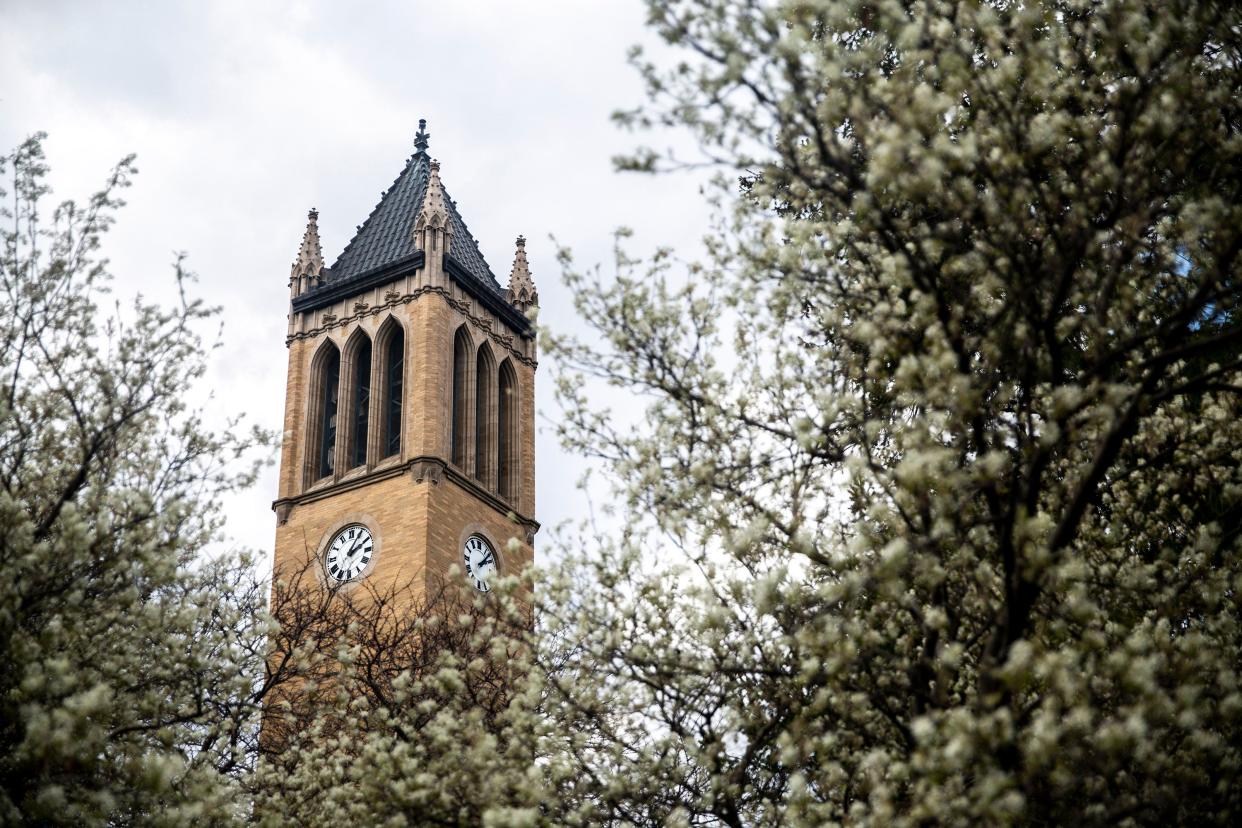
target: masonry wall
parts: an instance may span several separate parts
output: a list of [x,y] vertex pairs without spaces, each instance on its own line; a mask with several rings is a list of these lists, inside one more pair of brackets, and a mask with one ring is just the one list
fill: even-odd
[[[483,505],[477,495],[462,482],[447,476],[440,484],[431,487],[427,495],[427,540],[429,577],[448,572],[451,566],[463,569],[462,547],[470,534],[477,533],[483,535],[498,553],[500,575],[519,574],[533,559],[533,549],[527,542],[527,529],[497,510]],[[511,551],[509,544],[510,539],[516,539],[519,548]],[[463,577],[462,585],[469,589]]]
[[[277,570],[299,566],[322,552],[336,530],[354,521],[367,525],[377,542],[377,552],[362,578],[380,590],[412,580],[422,585],[461,564],[461,545],[470,531],[478,531],[490,540],[500,556],[502,574],[514,573],[533,559],[534,516],[534,342],[515,335],[500,319],[486,311],[435,265],[323,308],[291,315],[289,361],[278,497],[275,563]],[[402,325],[405,337],[402,447],[395,457],[378,458],[374,447],[366,465],[350,470],[342,464],[350,404],[344,369],[338,416],[337,468],[329,478],[314,481],[308,439],[315,401],[309,399],[314,358],[325,341],[332,341],[346,357],[347,342],[360,329],[373,339],[372,367],[381,357],[374,349],[375,337],[390,316]],[[467,326],[475,346],[487,341],[498,363],[509,357],[518,381],[518,483],[515,497],[508,501],[471,478],[472,469],[458,469],[450,463],[453,354],[453,336],[460,325]],[[515,554],[506,547],[512,536],[522,545]],[[380,416],[372,404],[372,424]]]
[[[301,504],[292,511],[287,522],[277,527],[276,558],[277,571],[299,571],[310,559],[322,557],[331,538],[346,525],[360,523],[368,527],[375,541],[375,553],[362,578],[354,586],[365,580],[378,591],[413,585],[415,597],[421,596],[426,580],[424,552],[427,548],[428,483],[418,483],[406,472],[334,493],[332,497]],[[324,575],[315,564],[316,578]]]
[[302,445],[302,433],[304,425],[304,402],[306,395],[307,374],[309,359],[308,343],[304,340],[293,340],[288,345],[289,356],[288,361],[285,408],[283,422],[282,445],[278,491],[281,498],[290,497],[300,489]]

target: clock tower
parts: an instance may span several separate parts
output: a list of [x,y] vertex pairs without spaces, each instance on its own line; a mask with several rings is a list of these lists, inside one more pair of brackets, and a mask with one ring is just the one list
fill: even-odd
[[421,120],[413,155],[330,268],[324,266],[314,209],[290,276],[287,385],[276,516],[275,572],[296,571],[312,561],[324,585],[349,590],[365,582],[379,591],[413,585],[415,599],[456,564],[463,589],[487,591],[492,577],[516,573],[532,561],[534,532],[534,390],[536,343],[528,312],[539,303],[520,236],[507,288],[501,287],[442,183],[440,164],[428,155],[428,136]]

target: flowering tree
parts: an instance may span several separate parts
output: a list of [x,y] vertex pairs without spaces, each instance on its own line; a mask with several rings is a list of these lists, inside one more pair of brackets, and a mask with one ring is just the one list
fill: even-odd
[[269,660],[260,766],[250,781],[260,824],[305,824],[514,825],[534,821],[543,791],[540,768],[535,763],[538,734],[548,729],[534,711],[539,698],[529,658],[530,603],[499,585],[495,594],[470,600],[456,579],[422,588],[420,582],[379,589],[363,581],[355,590],[325,589],[315,569],[323,565],[313,557],[301,571],[277,573],[271,611],[279,623]]
[[187,296],[180,260],[175,269],[182,303],[169,309],[141,301],[109,318],[98,307],[109,278],[98,249],[135,169],[126,158],[85,206],[65,201],[48,218],[41,134],[0,160],[6,180],[0,285],[8,311],[0,320],[0,641],[0,824],[138,824],[327,823],[354,816],[361,825],[390,820],[507,824],[534,814],[539,792],[533,709],[539,695],[526,690],[531,605],[522,591],[473,608],[453,589],[325,590],[313,571],[281,572],[270,588],[248,556],[211,553],[221,538],[220,494],[252,483],[257,466],[234,463],[270,439],[263,432],[213,434],[185,401],[205,367],[198,327],[216,312]]
[[237,783],[252,764],[262,686],[255,683],[266,654],[266,589],[244,557],[206,555],[220,528],[217,495],[253,479],[252,471],[231,472],[229,460],[264,439],[262,435],[213,435],[185,405],[185,392],[203,372],[202,344],[194,328],[213,312],[187,297],[170,310],[140,301],[109,319],[97,307],[108,281],[98,247],[133,171],[132,158],[116,167],[104,190],[85,203],[63,202],[48,217],[41,209],[48,193],[41,141],[36,135],[0,161],[5,205],[0,211],[0,289],[5,309],[0,321],[0,666],[0,823],[89,824],[221,822],[244,813],[236,799]]
[[[1242,231],[1242,11],[1227,2],[978,2],[648,0],[652,24],[686,59],[668,69],[641,61],[653,104],[620,120],[687,127],[722,174],[720,219],[702,262],[619,257],[615,279],[569,271],[581,315],[600,335],[590,344],[552,338],[547,347],[565,365],[563,439],[603,463],[626,519],[619,532],[589,531],[566,548],[535,590],[537,637],[527,640],[520,602],[502,598],[466,614],[430,604],[396,615],[385,597],[354,607],[276,589],[277,628],[241,561],[191,563],[218,530],[212,496],[235,481],[214,463],[237,443],[207,434],[182,405],[183,388],[202,372],[192,328],[207,311],[190,301],[170,311],[143,305],[102,329],[96,321],[103,266],[92,258],[129,165],[85,208],[63,205],[45,232],[36,207],[44,192],[37,140],[5,159],[14,179],[0,274],[10,310],[0,325],[0,664],[0,811],[5,821],[222,821],[247,815],[238,792],[253,792],[260,821],[452,824],[808,825],[813,824],[1233,824],[1242,808],[1242,539],[1242,357],[1238,278]],[[296,691],[270,707],[287,745],[250,774],[258,704],[285,687]],[[647,402],[641,422],[621,422],[591,404],[592,379]],[[624,165],[654,171],[670,160],[642,151]]]
[[[559,797],[599,821],[652,825],[929,824],[1233,824],[1242,808],[1242,537],[1242,326],[1238,326],[1242,201],[1242,10],[1225,2],[980,2],[649,0],[652,25],[685,59],[667,70],[640,57],[653,105],[621,116],[625,124],[687,127],[723,174],[721,226],[708,237],[708,258],[684,268],[666,254],[641,263],[620,254],[615,279],[570,271],[579,311],[604,345],[554,339],[551,350],[577,371],[561,379],[566,442],[602,462],[626,510],[626,530],[585,540],[587,552],[541,590],[541,622],[579,643],[547,676],[547,711],[564,729],[547,745],[549,768],[577,767],[556,782]],[[644,423],[620,425],[589,402],[592,377],[648,400]],[[644,150],[624,166],[658,171],[672,160]]]

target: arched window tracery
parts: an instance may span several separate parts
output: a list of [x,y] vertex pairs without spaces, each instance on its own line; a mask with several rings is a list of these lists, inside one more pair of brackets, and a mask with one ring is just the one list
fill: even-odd
[[404,403],[405,342],[404,331],[398,322],[390,318],[381,329],[377,339],[377,345],[380,355],[379,396],[377,414],[381,419],[380,445],[382,457],[387,458],[400,453]]
[[311,403],[308,448],[308,483],[332,475],[336,469],[335,456],[340,370],[340,350],[329,340],[321,348],[312,362],[312,379],[309,398]]
[[478,350],[476,362],[475,429],[475,464],[474,477],[487,488],[495,490],[496,424],[496,369],[489,345],[485,341]]
[[468,472],[467,464],[472,458],[469,444],[471,435],[471,403],[473,395],[472,381],[474,370],[472,343],[464,325],[457,329],[454,340],[452,383],[451,438],[451,461],[462,470]]
[[518,422],[518,402],[516,374],[510,360],[506,358],[500,366],[497,401],[497,427],[496,464],[498,475],[498,493],[507,500],[516,500],[518,475],[518,449],[519,443]]
[[372,342],[366,334],[359,330],[351,338],[346,350],[346,362],[348,369],[347,383],[349,408],[348,413],[348,430],[346,434],[346,446],[347,470],[366,465],[368,458],[369,428],[371,411],[372,357]]

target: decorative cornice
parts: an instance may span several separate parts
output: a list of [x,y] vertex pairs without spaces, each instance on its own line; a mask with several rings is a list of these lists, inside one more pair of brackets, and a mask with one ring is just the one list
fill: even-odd
[[470,304],[456,299],[446,288],[435,286],[422,286],[411,292],[402,294],[392,291],[386,294],[384,302],[339,318],[325,314],[322,318],[325,323],[287,336],[286,341],[287,348],[293,341],[314,339],[336,328],[345,327],[367,316],[378,315],[391,308],[410,303],[424,295],[433,294],[439,296],[451,307],[466,317],[472,326],[494,342],[515,360],[536,370],[538,361],[522,353],[514,347],[514,338],[511,334],[499,333],[492,330],[491,320],[471,313]]
[[540,527],[539,521],[519,514],[513,506],[485,488],[439,457],[420,455],[402,463],[390,465],[315,488],[292,497],[276,499],[271,508],[286,521],[293,507],[310,503],[409,473],[416,484],[429,477],[425,470],[427,466],[438,468],[440,477],[450,480],[465,489],[496,510],[512,517],[520,525],[535,533]]
[[525,338],[534,338],[534,331],[530,321],[523,312],[509,304],[504,295],[478,287],[469,271],[452,256],[445,256],[445,271],[474,298],[503,321]]
[[[292,303],[293,313],[304,313],[327,307],[362,292],[394,281],[422,269],[425,264],[425,253],[420,250],[408,257],[340,282],[331,282],[295,298]],[[467,293],[523,337],[533,339],[534,333],[530,321],[523,313],[508,303],[504,296],[482,287],[462,264],[449,254],[444,259],[445,270]]]
[[326,307],[369,289],[394,281],[423,267],[424,255],[422,251],[418,251],[413,254],[397,261],[370,270],[348,279],[329,283],[295,298],[292,303],[292,311],[297,312],[307,312]]

